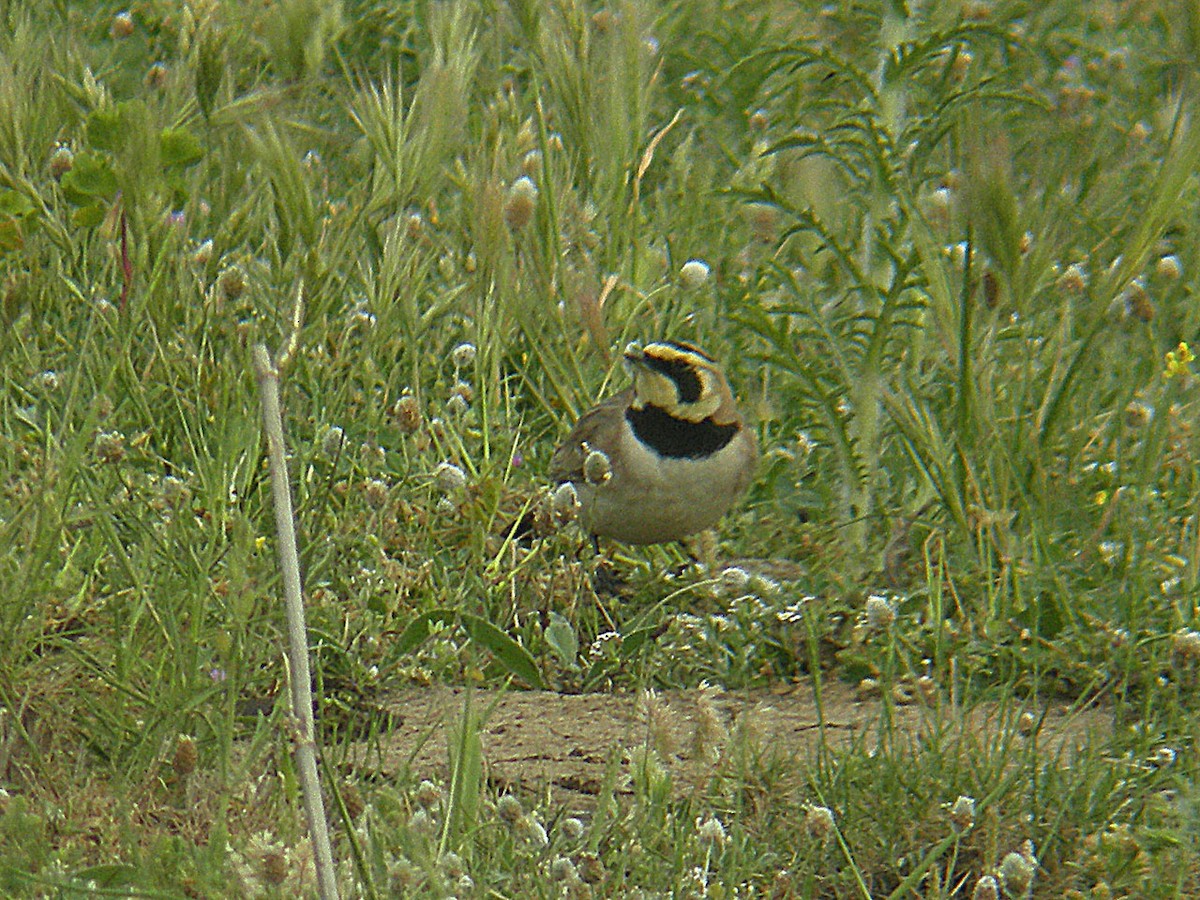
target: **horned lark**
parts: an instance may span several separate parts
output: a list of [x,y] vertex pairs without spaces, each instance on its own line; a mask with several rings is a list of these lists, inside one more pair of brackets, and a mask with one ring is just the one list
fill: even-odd
[[758,456],[756,438],[743,419],[724,373],[714,359],[692,344],[663,340],[640,349],[631,344],[623,357],[633,385],[583,414],[550,462],[550,477],[560,484],[572,483],[579,499],[579,520],[594,542],[601,536],[632,545],[678,541],[713,526],[745,491],[753,476]]

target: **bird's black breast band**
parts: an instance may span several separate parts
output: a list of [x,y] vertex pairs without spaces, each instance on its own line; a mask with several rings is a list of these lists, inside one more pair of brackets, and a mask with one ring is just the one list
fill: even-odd
[[718,451],[730,443],[737,433],[739,427],[735,424],[721,425],[708,418],[697,423],[679,419],[654,406],[647,406],[640,409],[628,408],[626,418],[637,437],[664,457],[692,459],[702,458]]

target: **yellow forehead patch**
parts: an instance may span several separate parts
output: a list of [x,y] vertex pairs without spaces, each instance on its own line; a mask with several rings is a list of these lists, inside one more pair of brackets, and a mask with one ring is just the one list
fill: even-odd
[[646,346],[640,353],[632,349],[625,355],[634,378],[635,407],[655,406],[680,419],[698,422],[714,414],[724,401],[723,378],[712,358],[695,346],[674,342],[656,342]]

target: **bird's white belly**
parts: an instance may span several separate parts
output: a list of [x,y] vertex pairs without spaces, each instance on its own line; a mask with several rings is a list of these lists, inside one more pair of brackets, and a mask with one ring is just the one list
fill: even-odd
[[623,440],[620,468],[614,467],[613,478],[600,486],[585,485],[580,493],[582,522],[589,532],[630,544],[654,543],[678,540],[710,527],[726,512],[745,487],[749,474],[739,470],[746,462],[737,451],[737,441],[712,457],[701,459],[663,458],[646,448],[627,432]]

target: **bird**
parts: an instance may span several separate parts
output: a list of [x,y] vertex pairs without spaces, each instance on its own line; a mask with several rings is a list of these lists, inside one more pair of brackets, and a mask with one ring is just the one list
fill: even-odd
[[711,355],[691,343],[665,339],[644,345],[629,344],[622,359],[632,385],[584,413],[550,459],[549,478],[561,486],[570,484],[578,498],[578,519],[598,551],[600,537],[631,545],[680,542],[713,526],[749,488],[758,460],[757,438],[740,410],[722,368]]

